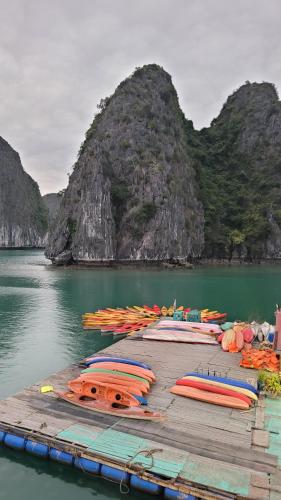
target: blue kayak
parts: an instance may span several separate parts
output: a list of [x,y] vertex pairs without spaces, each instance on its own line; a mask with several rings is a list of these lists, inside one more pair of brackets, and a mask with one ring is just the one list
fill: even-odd
[[110,357],[95,357],[97,358],[90,359],[84,363],[87,367],[98,362],[115,362],[123,364],[128,364],[146,369],[151,370],[151,367],[149,365],[133,360],[124,358]]
[[133,395],[141,404],[142,405],[147,405],[148,403],[146,399],[144,397],[136,395],[133,394]]
[[208,375],[205,375],[199,374],[195,372],[189,372],[184,375],[186,376],[196,376],[196,377],[212,381],[220,382],[223,383],[250,390],[251,391],[255,394],[259,393],[258,392],[256,388],[252,385],[240,380],[228,378],[226,377],[220,377]]

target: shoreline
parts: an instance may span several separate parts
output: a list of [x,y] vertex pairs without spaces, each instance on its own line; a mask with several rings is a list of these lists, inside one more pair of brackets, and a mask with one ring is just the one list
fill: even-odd
[[230,261],[226,260],[202,259],[203,260],[190,261],[181,263],[165,261],[80,261],[68,263],[64,263],[58,264],[52,261],[52,266],[56,268],[60,267],[76,269],[110,269],[114,270],[119,269],[153,269],[161,271],[162,270],[191,270],[210,267],[244,267],[268,265],[276,266],[281,265],[281,259],[269,259],[250,261],[252,262],[235,260]]
[[[233,260],[223,259],[197,258],[186,260],[177,259],[165,260],[85,260],[66,262],[58,262],[46,257],[47,260],[49,260],[53,267],[59,268],[58,267],[78,269],[98,268],[117,269],[121,269],[125,268],[130,269],[144,269],[149,268],[161,270],[190,270],[205,267],[230,267],[270,265],[281,265],[281,258],[263,258],[250,260],[232,259]],[[43,252],[45,247],[29,246],[24,246],[20,247],[0,247],[0,252],[7,250],[15,251],[20,250],[37,250]]]

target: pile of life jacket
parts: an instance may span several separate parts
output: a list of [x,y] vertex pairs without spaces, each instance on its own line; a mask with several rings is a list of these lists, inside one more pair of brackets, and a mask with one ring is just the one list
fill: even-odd
[[242,358],[240,362],[240,366],[247,368],[252,368],[260,370],[262,369],[267,370],[274,372],[280,372],[280,360],[277,354],[271,349],[257,349],[251,348],[250,350],[242,352]]

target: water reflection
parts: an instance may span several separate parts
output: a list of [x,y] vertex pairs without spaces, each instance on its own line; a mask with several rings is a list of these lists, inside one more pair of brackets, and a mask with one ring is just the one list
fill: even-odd
[[[124,500],[124,495],[120,493],[118,484],[114,484],[107,482],[99,477],[88,476],[73,467],[66,466],[46,460],[38,459],[30,455],[3,448],[0,452],[1,483],[0,498],[18,500],[38,498],[49,500],[63,498],[85,500],[94,497],[97,499],[115,499]],[[144,500],[147,496],[136,491],[134,491],[126,495],[126,499]],[[11,478],[8,474],[13,467],[13,482],[16,486],[19,479],[26,478],[22,481],[20,489],[14,488],[11,497]],[[66,496],[66,491],[70,492]]]
[[[229,312],[230,318],[272,320],[275,304],[281,302],[281,266],[258,266],[230,268],[201,268],[183,271],[131,270],[53,268],[39,251],[0,251],[0,397],[8,396],[77,360],[112,343],[112,337],[103,337],[93,331],[83,331],[81,327],[81,313],[99,308],[148,303],[171,304],[176,297],[177,302],[194,307],[207,307]],[[1,487],[0,497],[25,500],[35,498],[34,491],[43,500],[62,498],[85,500],[94,496],[100,500],[107,498],[124,498],[118,494],[118,487],[92,480],[71,469],[0,448]],[[131,497],[137,498],[136,491]]]

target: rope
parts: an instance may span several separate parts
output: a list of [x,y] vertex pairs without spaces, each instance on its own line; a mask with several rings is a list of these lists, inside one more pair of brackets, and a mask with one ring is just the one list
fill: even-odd
[[[133,469],[136,471],[141,473],[151,469],[154,467],[154,453],[161,452],[164,450],[160,448],[155,448],[153,449],[144,449],[137,452],[125,463],[125,467]],[[119,489],[121,494],[129,494],[130,490],[129,486],[124,482],[125,478],[125,474],[123,474],[119,484]],[[134,459],[139,455],[143,455],[151,458],[151,464],[144,467],[141,462],[134,462]],[[80,467],[83,473],[88,476],[96,476],[96,474],[86,471],[80,463]],[[112,482],[116,484],[114,480],[104,477],[107,481]],[[81,457],[81,452],[77,452],[74,456]]]
[[[155,448],[153,449],[149,449],[139,450],[139,451],[135,453],[135,455],[128,460],[125,465],[127,468],[129,467],[139,472],[144,472],[145,470],[149,470],[153,468],[154,466],[154,453],[161,452],[164,450],[159,448]],[[148,466],[144,467],[141,462],[134,462],[134,459],[139,455],[143,455],[146,457],[151,457],[151,464]],[[128,486],[123,484],[123,477],[120,482],[119,488],[121,494],[128,494],[130,490]],[[125,490],[124,488],[125,485]]]

